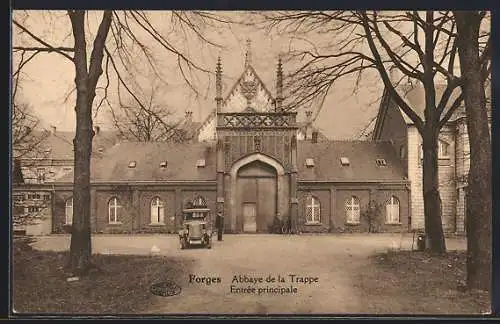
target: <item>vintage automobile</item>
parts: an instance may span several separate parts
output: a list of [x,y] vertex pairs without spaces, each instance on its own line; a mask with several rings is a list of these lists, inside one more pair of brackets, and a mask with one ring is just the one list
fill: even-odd
[[188,208],[183,210],[183,221],[182,228],[179,232],[180,249],[185,249],[194,246],[201,246],[210,249],[212,244],[212,226],[208,219],[210,209],[206,208]]

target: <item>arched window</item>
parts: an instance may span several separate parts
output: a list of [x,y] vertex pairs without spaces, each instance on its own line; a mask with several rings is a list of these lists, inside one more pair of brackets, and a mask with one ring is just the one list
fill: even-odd
[[319,223],[321,220],[320,216],[321,214],[320,200],[311,195],[307,197],[306,204],[306,222],[309,223]]
[[345,203],[345,207],[346,223],[351,224],[359,224],[360,222],[360,206],[359,199],[355,196],[351,196],[350,198],[346,199]]
[[150,209],[151,220],[151,224],[164,224],[164,206],[163,201],[158,197],[156,197],[152,199]]
[[71,197],[72,198],[68,198],[65,203],[65,224],[70,225],[72,224],[73,216],[73,198]]
[[119,208],[118,199],[117,197],[113,197],[109,200],[108,205],[108,209],[109,223],[119,223],[118,219],[119,211],[118,213]]
[[391,196],[391,197],[386,203],[386,223],[391,224],[399,224],[400,222],[400,205],[399,201],[395,196]]

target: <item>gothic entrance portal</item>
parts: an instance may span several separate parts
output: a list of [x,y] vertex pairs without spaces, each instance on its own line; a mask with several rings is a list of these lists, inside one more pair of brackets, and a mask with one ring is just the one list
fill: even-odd
[[272,222],[277,210],[277,172],[275,168],[264,162],[257,160],[244,165],[238,169],[236,183],[236,203],[237,221],[239,230],[248,233],[265,233],[269,231],[269,226]]

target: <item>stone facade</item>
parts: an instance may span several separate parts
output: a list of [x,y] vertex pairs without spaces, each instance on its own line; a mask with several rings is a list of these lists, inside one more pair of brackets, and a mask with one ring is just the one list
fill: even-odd
[[[438,166],[439,188],[442,205],[442,222],[444,231],[450,233],[464,233],[466,216],[465,205],[466,199],[467,177],[470,166],[469,145],[464,107],[460,107],[441,130],[439,136],[438,159]],[[421,144],[422,146],[422,138],[413,123],[385,92],[381,103],[373,136],[373,140],[381,140],[390,141],[395,149],[399,150],[401,160],[405,167],[410,186],[411,225],[412,229],[424,229],[423,177]],[[423,118],[422,88],[416,87],[406,91],[405,100],[419,116]],[[444,90],[437,86],[437,92]]]

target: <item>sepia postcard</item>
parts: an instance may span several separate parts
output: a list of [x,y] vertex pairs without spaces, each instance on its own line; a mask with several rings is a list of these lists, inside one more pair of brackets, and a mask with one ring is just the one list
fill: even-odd
[[12,10],[11,57],[11,316],[225,316],[298,316],[459,315],[482,316],[491,314],[491,201],[491,13],[484,11],[213,11],[69,10]]

